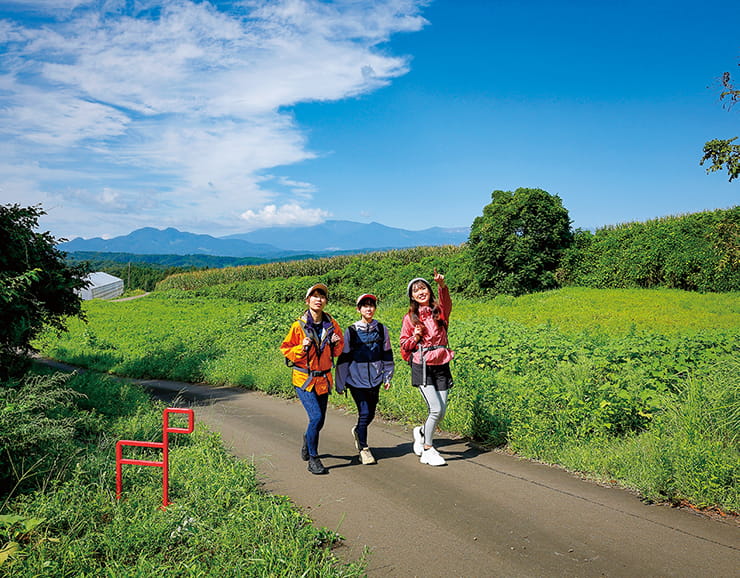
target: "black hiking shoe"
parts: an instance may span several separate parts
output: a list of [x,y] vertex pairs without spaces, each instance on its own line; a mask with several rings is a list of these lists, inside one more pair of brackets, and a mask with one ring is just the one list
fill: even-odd
[[309,457],[309,453],[306,440],[304,435],[303,442],[303,444],[301,450],[301,459],[304,461],[308,461],[310,456]]
[[328,469],[324,467],[322,463],[318,457],[309,457],[308,462],[308,466],[307,468],[310,473],[317,475],[326,474],[328,473]]

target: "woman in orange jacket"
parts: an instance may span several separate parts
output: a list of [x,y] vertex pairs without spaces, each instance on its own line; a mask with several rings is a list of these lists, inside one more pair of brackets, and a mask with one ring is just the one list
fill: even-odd
[[324,424],[332,381],[333,358],[342,351],[344,344],[343,334],[339,325],[324,309],[328,301],[328,290],[325,284],[318,283],[308,289],[305,298],[308,309],[299,319],[292,324],[280,348],[288,363],[292,368],[292,383],[308,417],[308,425],[305,433],[301,450],[301,458],[308,463],[308,471],[314,474],[325,474],[329,471],[324,467],[318,456],[319,433]]

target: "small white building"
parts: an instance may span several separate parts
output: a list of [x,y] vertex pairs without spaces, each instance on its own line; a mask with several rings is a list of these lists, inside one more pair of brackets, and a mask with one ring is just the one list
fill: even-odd
[[124,291],[124,280],[104,272],[92,272],[85,278],[89,285],[77,292],[80,296],[82,300],[101,299],[110,299],[121,296]]

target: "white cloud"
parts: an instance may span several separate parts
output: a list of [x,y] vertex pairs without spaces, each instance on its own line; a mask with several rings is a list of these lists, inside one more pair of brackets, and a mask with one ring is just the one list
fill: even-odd
[[301,196],[307,199],[312,199],[311,193],[316,192],[316,187],[311,183],[292,180],[286,177],[278,177],[277,182],[281,185],[290,189],[292,193],[297,196]]
[[43,145],[65,149],[89,139],[100,140],[117,136],[123,134],[129,121],[126,115],[117,110],[99,103],[84,100],[63,91],[51,92],[15,83],[5,83],[0,80],[0,87],[13,92],[14,98],[5,98],[6,105],[0,111],[0,121],[3,126],[2,132],[18,140]]
[[[338,100],[377,89],[407,71],[407,60],[376,48],[396,32],[419,30],[425,23],[418,13],[427,0],[340,0],[329,3],[316,0],[261,0],[225,4],[179,0],[127,2],[113,1],[39,0],[7,4],[6,20],[0,22],[0,144],[10,155],[3,161],[22,173],[15,180],[33,184],[37,197],[55,198],[61,206],[79,211],[82,231],[64,230],[62,235],[92,234],[95,223],[116,214],[120,234],[145,223],[214,226],[235,230],[250,221],[242,216],[252,214],[288,223],[296,207],[314,223],[328,213],[319,209],[301,209],[300,204],[313,202],[316,186],[284,176],[271,182],[284,191],[272,190],[264,172],[314,158],[304,134],[285,108],[300,102]],[[48,13],[53,19],[26,19],[29,10]],[[0,176],[0,184],[6,197],[11,183]]]
[[253,230],[266,227],[279,226],[309,226],[322,223],[325,219],[331,216],[329,212],[316,208],[307,208],[297,204],[287,204],[279,207],[275,205],[268,205],[256,211],[250,209],[244,212],[241,216],[245,224],[246,230]]

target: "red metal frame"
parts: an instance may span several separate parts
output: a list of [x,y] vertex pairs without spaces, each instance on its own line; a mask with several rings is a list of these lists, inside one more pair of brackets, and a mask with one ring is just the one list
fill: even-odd
[[[182,433],[187,434],[192,433],[194,426],[194,413],[192,409],[176,408],[166,408],[163,413],[163,427],[162,442],[153,442],[122,440],[117,442],[116,447],[116,499],[120,500],[122,491],[122,465],[126,464],[161,467],[163,471],[163,496],[162,509],[166,508],[171,503],[168,499],[169,471],[169,433]],[[122,458],[123,446],[131,446],[153,448],[162,450],[162,461],[132,459]],[[188,428],[169,427],[169,415],[172,413],[184,414],[188,415]]]

